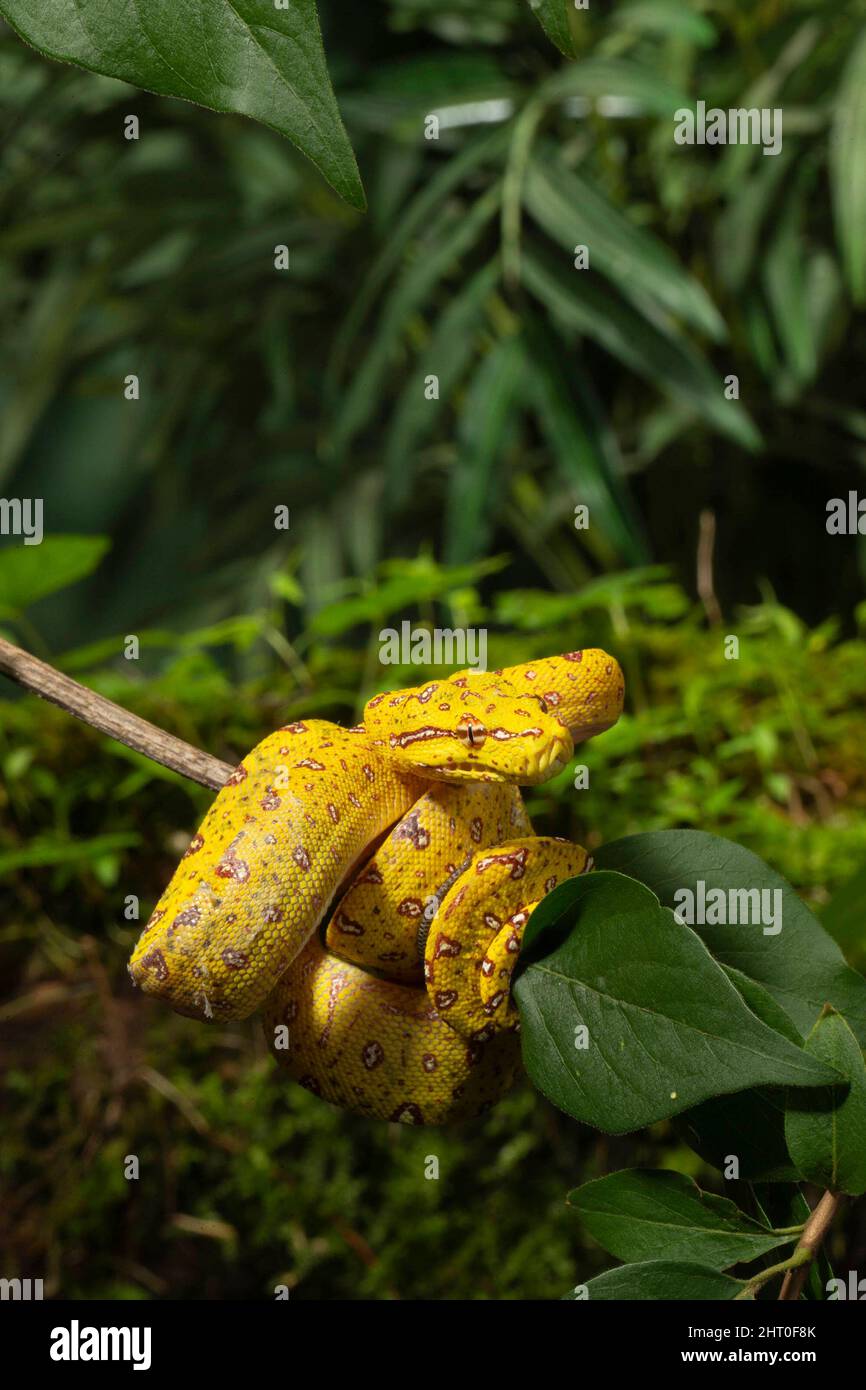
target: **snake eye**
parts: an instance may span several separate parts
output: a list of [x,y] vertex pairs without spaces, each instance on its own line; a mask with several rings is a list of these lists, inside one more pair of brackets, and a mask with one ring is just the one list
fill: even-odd
[[546,714],[548,713],[548,705],[546,700],[542,697],[538,697],[542,712]]
[[467,747],[475,749],[483,744],[487,736],[487,731],[483,723],[474,716],[466,714],[462,717],[457,727],[457,735]]

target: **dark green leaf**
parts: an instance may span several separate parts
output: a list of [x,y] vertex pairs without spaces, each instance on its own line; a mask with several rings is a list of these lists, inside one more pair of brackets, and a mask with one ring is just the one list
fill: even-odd
[[582,1224],[603,1248],[623,1261],[635,1262],[652,1259],[693,1260],[719,1270],[750,1261],[791,1241],[759,1225],[729,1200],[703,1191],[685,1175],[667,1170],[626,1170],[592,1181],[569,1194],[568,1202],[580,1215]]
[[764,1182],[796,1182],[798,1174],[789,1156],[784,1134],[785,1094],[782,1089],[756,1088],[732,1095],[715,1097],[686,1112],[675,1121],[678,1133],[705,1161],[727,1175],[732,1175],[729,1165],[734,1158],[737,1163],[736,1174],[741,1180]]
[[566,1296],[567,1300],[657,1301],[732,1300],[744,1289],[742,1282],[699,1263],[663,1260],[654,1260],[643,1263],[624,1265],[596,1277]]
[[530,5],[548,37],[565,56],[572,58],[577,55],[568,19],[568,11],[574,12],[571,0],[529,0]]
[[[463,380],[476,346],[475,335],[481,323],[484,306],[499,279],[499,264],[494,259],[481,269],[451,302],[436,323],[419,365],[410,377],[395,408],[385,447],[386,477],[386,507],[391,510],[399,508],[411,494],[414,476],[413,453],[435,425],[452,392]],[[425,378],[431,372],[439,377],[439,396],[432,400],[425,397]]]
[[806,1041],[807,1052],[831,1065],[849,1081],[850,1087],[827,1087],[814,1092],[796,1092],[789,1100],[785,1123],[786,1138],[791,1155],[804,1178],[827,1189],[858,1195],[866,1191],[866,1066],[861,1048],[844,1018],[829,1008],[821,1016]]
[[723,373],[716,374],[698,351],[686,340],[639,313],[610,286],[597,278],[591,271],[576,271],[567,279],[566,270],[572,262],[552,264],[550,258],[527,247],[522,258],[523,282],[566,330],[575,331],[595,341],[635,373],[647,379],[674,400],[688,406],[690,410],[745,447],[752,449],[760,442],[756,429],[738,401],[725,399]]
[[526,931],[514,993],[521,1014],[524,1063],[534,1084],[566,1113],[607,1132],[624,1133],[677,1114],[707,1098],[760,1085],[823,1085],[836,1075],[824,1064],[811,1081],[813,1058],[758,1020],[694,933],[676,921],[648,890],[621,875],[602,872],[569,881],[554,890],[534,912]]
[[482,361],[468,388],[466,405],[461,415],[458,458],[452,473],[447,515],[448,558],[453,564],[465,561],[483,553],[488,543],[493,519],[497,513],[497,490],[500,486],[508,440],[514,420],[518,384],[527,371],[520,341],[513,338],[498,343]]
[[117,78],[162,95],[181,98],[217,111],[241,113],[277,130],[313,161],[339,194],[358,209],[366,205],[354,155],[345,132],[327,72],[315,0],[291,0],[291,8],[276,8],[270,0],[135,0],[135,4],[82,4],[77,0],[41,0],[37,7],[29,0],[0,0],[0,12],[22,37],[47,56]]
[[587,273],[571,269],[575,245],[587,245],[590,265],[612,282],[641,311],[653,299],[661,308],[717,341],[726,337],[725,323],[703,287],[689,275],[663,243],[633,223],[593,184],[565,166],[548,148],[532,159],[525,179],[524,194],[527,210],[557,243],[563,253],[562,274],[582,275]]
[[846,964],[839,949],[789,883],[748,850],[719,837],[695,830],[668,830],[629,836],[602,847],[595,856],[598,867],[625,873],[649,886],[663,904],[676,909],[675,893],[685,888],[696,892],[696,884],[703,880],[708,894],[712,889],[781,892],[782,928],[777,934],[765,934],[763,926],[747,924],[713,925],[695,923],[695,929],[718,961],[737,970],[762,985],[783,1008],[803,1036],[810,1031],[826,1001],[844,1013],[862,1046],[866,1043],[866,981]]

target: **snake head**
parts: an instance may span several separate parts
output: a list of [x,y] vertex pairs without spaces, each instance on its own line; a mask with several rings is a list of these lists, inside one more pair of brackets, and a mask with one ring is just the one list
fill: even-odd
[[547,708],[544,700],[530,694],[515,695],[471,690],[467,681],[433,681],[425,685],[376,696],[365,706],[364,725],[369,736],[405,766],[407,772],[443,781],[501,781],[527,786],[546,781],[563,768],[574,753],[571,735],[560,719]]

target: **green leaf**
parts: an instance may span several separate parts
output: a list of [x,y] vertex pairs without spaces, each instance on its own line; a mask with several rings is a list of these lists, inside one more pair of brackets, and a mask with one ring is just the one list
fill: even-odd
[[839,1077],[814,1059],[756,1018],[693,931],[678,922],[647,889],[621,875],[603,872],[562,883],[534,912],[526,931],[514,992],[521,1016],[524,1063],[532,1081],[551,1101],[572,1116],[609,1133],[625,1133],[680,1113],[711,1096],[743,1090],[756,1085],[823,1085]]
[[119,832],[96,837],[90,840],[77,839],[73,840],[48,838],[35,839],[25,846],[0,853],[0,877],[24,868],[36,867],[40,868],[70,864],[78,867],[86,860],[96,860],[139,846],[142,837],[133,832]]
[[466,403],[460,417],[458,458],[451,476],[446,520],[447,558],[452,564],[468,560],[484,552],[497,510],[498,490],[502,485],[503,465],[514,420],[518,384],[527,372],[519,339],[511,338],[498,342],[482,361],[468,387]]
[[866,1191],[866,1065],[860,1046],[843,1016],[829,1007],[819,1019],[806,1041],[807,1052],[832,1066],[848,1080],[850,1087],[833,1086],[814,1092],[798,1092],[790,1098],[785,1121],[785,1131],[790,1153],[803,1177],[819,1186],[857,1196]]
[[54,535],[45,538],[39,545],[22,545],[0,549],[0,613],[9,614],[18,613],[33,603],[84,578],[97,568],[110,545],[108,538],[98,536]]
[[782,1089],[765,1087],[752,1089],[733,1095],[715,1097],[693,1108],[677,1119],[676,1129],[686,1143],[707,1162],[722,1172],[726,1172],[731,1158],[736,1158],[738,1177],[745,1181],[772,1183],[797,1181],[799,1175],[789,1156],[784,1133],[785,1095]]
[[341,454],[374,413],[380,400],[397,348],[406,334],[413,315],[421,309],[438,284],[472,249],[497,211],[501,195],[498,185],[489,189],[467,209],[446,205],[428,228],[426,242],[399,278],[385,301],[376,330],[356,372],[343,394],[335,415],[330,446],[336,454]]
[[[708,1100],[678,1118],[676,1126],[683,1139],[706,1161],[724,1172],[733,1156],[738,1161],[737,1175],[741,1180],[768,1182],[794,1182],[798,1176],[788,1154],[784,1131],[785,1095],[782,1089],[756,1088],[731,1096],[721,1096]],[[797,1045],[803,1047],[803,1039],[787,1014],[764,988],[740,971],[724,966],[724,970],[749,1007],[762,1021]]]
[[563,67],[540,84],[536,91],[537,98],[546,103],[576,99],[580,102],[595,102],[598,113],[606,116],[609,112],[608,104],[614,98],[621,113],[623,101],[634,115],[650,114],[671,121],[676,110],[689,103],[688,91],[672,83],[661,74],[658,65],[652,67],[626,59],[599,57],[594,56]]
[[271,0],[140,0],[135,3],[82,4],[77,0],[4,0],[0,0],[0,12],[26,41],[51,58],[75,64],[165,96],[181,98],[217,111],[243,113],[284,135],[315,164],[338,193],[354,207],[363,210],[366,204],[360,177],[329,80],[315,0],[291,0],[290,8],[276,9]]
[[611,12],[610,21],[614,26],[654,35],[682,39],[702,47],[711,47],[716,40],[716,30],[709,19],[684,6],[677,0],[634,0],[634,3],[620,4]]
[[571,8],[572,0],[529,0],[530,5],[550,41],[557,47],[564,56],[571,58],[576,57],[576,49],[568,20],[567,11]]
[[701,354],[685,339],[636,311],[613,287],[599,280],[591,271],[575,272],[567,279],[563,265],[527,247],[522,256],[522,275],[524,283],[564,329],[589,337],[633,371],[718,430],[750,450],[760,444],[760,437],[750,418],[737,401],[724,399],[723,373],[716,374]]
[[835,97],[835,112],[830,141],[830,175],[837,237],[847,281],[856,305],[866,303],[866,34],[861,34],[850,55]]
[[328,602],[311,620],[311,631],[317,635],[335,637],[358,625],[376,622],[418,604],[428,604],[475,583],[482,578],[503,568],[507,561],[503,558],[493,557],[470,564],[448,568],[439,566],[425,555],[414,560],[392,562],[382,566],[382,581],[368,592],[348,598],[341,602]]
[[747,1263],[791,1241],[791,1237],[776,1234],[755,1222],[729,1200],[703,1191],[689,1178],[675,1171],[626,1170],[592,1181],[569,1194],[567,1203],[579,1213],[583,1225],[603,1248],[620,1259],[631,1262],[656,1259],[697,1261],[720,1271],[738,1263]]
[[[475,274],[442,313],[424,349],[423,359],[411,375],[394,410],[385,445],[386,483],[385,505],[391,512],[404,505],[411,493],[414,480],[413,453],[434,427],[451,394],[464,380],[467,367],[476,350],[476,334],[480,326],[484,307],[499,280],[499,264],[495,258]],[[439,377],[439,396],[431,400],[425,396],[425,378],[431,371]]]
[[702,1264],[682,1261],[654,1260],[646,1262],[621,1266],[596,1277],[566,1296],[569,1301],[605,1301],[732,1300],[745,1288],[742,1282]]
[[777,934],[765,934],[763,927],[749,924],[710,925],[695,924],[695,929],[718,961],[737,970],[762,985],[782,1007],[804,1037],[812,1028],[826,1001],[844,1013],[862,1046],[866,1046],[866,980],[847,965],[838,947],[786,880],[746,849],[720,837],[694,830],[667,830],[629,836],[602,847],[595,856],[597,866],[631,876],[652,889],[662,903],[676,909],[675,893],[684,888],[694,890],[701,879],[708,894],[712,889],[781,892],[782,928]]
[[615,436],[604,417],[587,375],[578,370],[567,377],[563,370],[562,353],[556,351],[556,341],[546,331],[535,331],[530,323],[525,375],[526,391],[563,482],[581,502],[586,503],[606,542],[628,561],[637,565],[647,557],[646,541],[631,498]]
[[613,283],[641,311],[650,299],[670,313],[718,342],[727,336],[724,321],[704,288],[685,271],[664,243],[632,223],[598,188],[564,165],[548,148],[532,159],[523,185],[526,208],[563,250],[563,274],[579,275],[588,273],[570,269],[576,244],[589,247],[590,265]]

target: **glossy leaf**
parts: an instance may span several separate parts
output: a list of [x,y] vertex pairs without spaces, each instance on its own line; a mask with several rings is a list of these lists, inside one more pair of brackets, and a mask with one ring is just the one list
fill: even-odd
[[344,129],[328,75],[315,0],[291,0],[290,8],[277,8],[268,0],[136,0],[136,4],[108,3],[84,6],[73,0],[0,0],[0,13],[26,40],[49,57],[113,77],[165,96],[181,98],[218,111],[240,113],[266,124],[290,139],[316,165],[339,194],[355,207],[364,209],[365,199],[355,159]]
[[622,875],[600,872],[561,884],[537,907],[527,927],[513,993],[521,1014],[524,1063],[534,1084],[555,1104],[575,1118],[610,1133],[624,1133],[677,1114],[710,1097],[760,1085],[823,1085],[837,1074],[813,1058],[756,1018],[693,931],[677,922],[647,889]]
[[576,51],[568,19],[568,10],[572,8],[571,0],[529,0],[530,6],[548,37],[566,57],[576,57]]
[[708,894],[711,890],[763,890],[781,893],[781,931],[768,934],[760,924],[715,925],[696,923],[694,927],[716,959],[760,983],[778,1002],[804,1037],[812,1027],[826,1001],[844,1013],[862,1046],[866,1041],[866,980],[847,965],[839,949],[788,882],[748,850],[725,839],[696,830],[667,830],[630,836],[603,846],[596,855],[597,866],[626,874],[649,886],[663,904],[676,908],[675,894],[684,888],[697,892],[697,882],[702,881]]
[[655,1259],[697,1261],[720,1271],[738,1263],[746,1263],[791,1241],[789,1237],[781,1236],[753,1221],[730,1200],[703,1191],[685,1175],[672,1171],[635,1169],[617,1172],[586,1184],[568,1195],[568,1203],[580,1216],[581,1224],[606,1251],[627,1262]]

